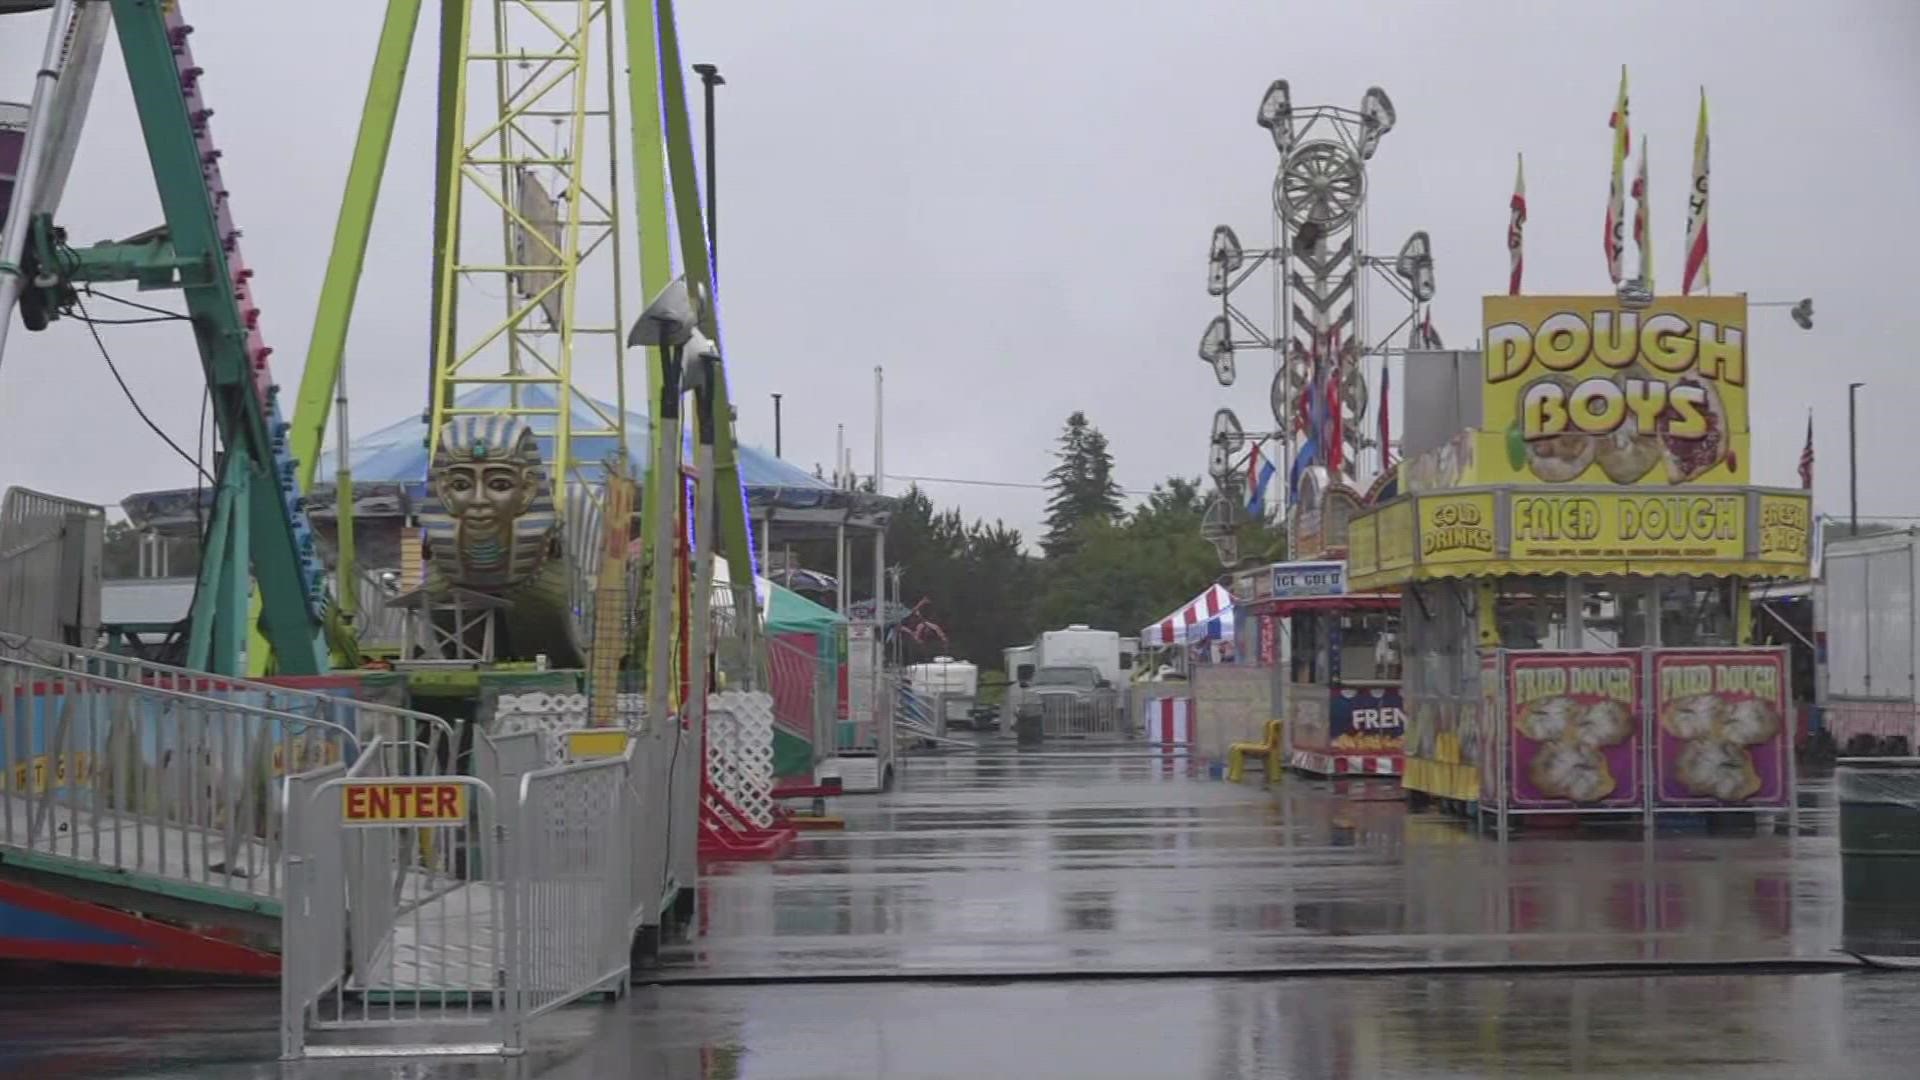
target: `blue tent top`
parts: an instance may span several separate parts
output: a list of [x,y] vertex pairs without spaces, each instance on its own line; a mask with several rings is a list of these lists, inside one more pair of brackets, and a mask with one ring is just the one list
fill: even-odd
[[[756,516],[775,516],[778,511],[808,511],[779,518],[790,529],[830,529],[838,520],[861,527],[884,528],[890,518],[894,500],[864,492],[843,490],[759,448],[739,445],[736,450],[748,506]],[[418,414],[354,439],[349,450],[356,510],[364,517],[401,517],[426,496],[426,475],[430,457],[426,445],[427,421]],[[122,508],[137,528],[156,528],[175,534],[197,534],[216,493],[211,486],[132,494],[122,501]],[[322,452],[307,500],[309,512],[322,519],[333,516],[335,452]],[[651,442],[651,419],[630,410],[626,423],[632,474],[644,481]],[[581,472],[591,477],[618,447],[613,435],[576,436],[572,442]],[[605,430],[617,414],[612,406],[575,391],[571,405],[575,430]],[[458,395],[456,405],[463,408],[498,408],[508,403],[512,391],[507,385],[482,385]],[[536,408],[553,408],[558,395],[553,386],[520,385],[523,404]],[[554,415],[528,417],[545,454],[551,456]],[[691,432],[685,450],[691,461]]]
[[[430,457],[426,444],[427,420],[416,415],[354,439],[348,456],[355,484],[398,484],[413,488],[424,484]],[[775,497],[777,502],[811,504],[837,493],[831,484],[759,448],[740,445],[737,452],[743,482],[752,494]],[[605,430],[618,415],[613,405],[586,396],[576,389],[573,393],[572,423],[575,430]],[[635,479],[644,478],[652,439],[651,418],[630,411],[625,425]],[[590,475],[617,450],[619,444],[613,435],[573,436],[573,451],[581,471]],[[512,386],[483,384],[457,396],[456,407],[468,409],[499,408],[509,403]],[[523,406],[552,409],[559,393],[549,385],[523,385],[518,388]],[[527,417],[550,461],[556,416]],[[332,477],[336,469],[334,450],[322,453],[315,477],[323,482]]]

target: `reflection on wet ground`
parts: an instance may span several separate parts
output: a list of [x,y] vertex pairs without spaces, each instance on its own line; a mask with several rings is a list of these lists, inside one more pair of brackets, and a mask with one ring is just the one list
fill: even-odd
[[1469,976],[1011,983],[990,988],[905,984],[848,986],[642,987],[618,1006],[573,1009],[542,1022],[529,1055],[516,1061],[326,1063],[284,1068],[276,1064],[273,993],[116,996],[70,1001],[0,997],[0,1076],[100,1076],[206,1078],[491,1078],[701,1080],[914,1080],[918,1078],[1043,1077],[1134,1080],[1632,1076],[1717,1080],[1911,1077],[1920,1039],[1909,1020],[1920,977],[1864,973],[1562,978]]
[[976,755],[913,759],[900,790],[880,801],[843,800],[847,832],[812,836],[786,861],[728,867],[704,882],[705,936],[671,960],[675,974],[753,975],[1165,969],[1204,971],[1327,964],[1781,959],[1830,957],[1839,942],[1839,880],[1830,783],[1804,784],[1799,836],[1722,818],[1713,833],[1670,829],[1648,842],[1634,825],[1593,834],[1537,829],[1504,845],[1439,815],[1408,815],[1396,786],[1287,780],[1272,792],[1184,775],[1137,751],[1025,752],[994,746]]
[[[619,1005],[571,1009],[536,1024],[531,1053],[515,1062],[333,1064],[287,1070],[310,1077],[981,1077],[1432,1077],[1507,1076],[1861,1077],[1913,1075],[1920,1037],[1908,1020],[1920,975],[1722,973],[1667,976],[1432,975],[1245,977],[1258,969],[1377,963],[1826,959],[1839,942],[1838,869],[1830,785],[1808,782],[1798,835],[1723,823],[1717,832],[1670,830],[1648,842],[1635,830],[1596,834],[1537,831],[1502,845],[1443,818],[1408,814],[1395,788],[1290,780],[1272,791],[1197,778],[1136,750],[1026,753],[990,744],[980,754],[912,759],[895,794],[839,800],[847,832],[810,835],[782,862],[713,867],[702,888],[704,936],[669,952],[666,965]],[[275,995],[246,993],[0,996],[0,1075],[278,1076]],[[992,985],[826,984],[808,979],[968,974],[1006,975]],[[1195,977],[1087,982],[1057,976],[1144,972]],[[674,985],[670,982],[769,976],[768,985]]]

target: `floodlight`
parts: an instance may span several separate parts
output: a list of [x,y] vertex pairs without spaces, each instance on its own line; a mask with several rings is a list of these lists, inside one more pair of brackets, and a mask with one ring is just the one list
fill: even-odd
[[1228,320],[1223,314],[1210,320],[1203,334],[1198,351],[1199,357],[1213,368],[1217,381],[1223,386],[1231,386],[1235,379],[1235,367]]
[[1804,330],[1811,330],[1813,321],[1813,300],[1809,297],[1802,299],[1792,306],[1789,313],[1794,322]]
[[698,320],[696,309],[685,278],[677,278],[654,297],[635,323],[627,339],[628,346],[660,346],[675,347],[685,345],[695,333]]
[[1212,427],[1212,437],[1215,442],[1226,446],[1229,451],[1237,451],[1242,448],[1245,442],[1244,429],[1231,409],[1221,408],[1215,412]]
[[1221,296],[1227,291],[1230,276],[1244,266],[1244,252],[1236,234],[1228,225],[1218,225],[1213,231],[1210,243],[1207,285],[1208,295]]
[[1394,268],[1397,275],[1408,283],[1416,300],[1423,302],[1431,300],[1435,292],[1435,283],[1430,236],[1425,230],[1414,232],[1403,245],[1396,259]]
[[1362,159],[1366,160],[1372,157],[1381,138],[1393,128],[1397,115],[1391,102],[1384,90],[1376,86],[1366,90],[1360,109],[1361,119],[1359,146]]
[[1256,119],[1257,124],[1270,131],[1276,151],[1284,157],[1291,149],[1294,139],[1290,88],[1287,80],[1282,79],[1272,82],[1260,101]]

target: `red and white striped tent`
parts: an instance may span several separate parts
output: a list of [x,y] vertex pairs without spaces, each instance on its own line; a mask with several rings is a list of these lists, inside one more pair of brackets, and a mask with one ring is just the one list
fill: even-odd
[[1207,640],[1233,641],[1233,595],[1225,588],[1217,584],[1211,586],[1179,609],[1156,623],[1143,628],[1140,641],[1143,648],[1182,646]]

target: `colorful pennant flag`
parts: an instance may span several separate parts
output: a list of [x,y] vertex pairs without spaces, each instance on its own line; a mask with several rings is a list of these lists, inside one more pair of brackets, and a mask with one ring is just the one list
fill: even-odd
[[1257,521],[1265,518],[1265,492],[1276,471],[1276,467],[1272,460],[1261,453],[1259,442],[1254,442],[1248,460],[1248,489],[1247,512]]
[[1623,64],[1617,100],[1608,125],[1613,130],[1612,143],[1613,147],[1611,181],[1605,223],[1604,250],[1610,280],[1617,285],[1623,280],[1621,262],[1624,249],[1624,166],[1630,148],[1629,107],[1627,69]]
[[1510,256],[1510,272],[1509,295],[1520,295],[1523,267],[1523,230],[1527,215],[1523,159],[1517,154],[1516,182],[1510,204],[1511,211],[1509,231],[1507,240]]
[[1709,146],[1707,102],[1702,88],[1694,151],[1692,186],[1689,198],[1685,262],[1682,293],[1690,295],[1697,277],[1704,289],[1711,292],[1711,276],[1708,256]]
[[1648,174],[1648,151],[1646,138],[1643,136],[1637,174],[1631,191],[1635,199],[1634,237],[1639,253],[1641,281],[1650,294],[1654,289],[1654,274]]

